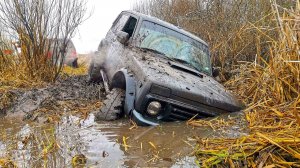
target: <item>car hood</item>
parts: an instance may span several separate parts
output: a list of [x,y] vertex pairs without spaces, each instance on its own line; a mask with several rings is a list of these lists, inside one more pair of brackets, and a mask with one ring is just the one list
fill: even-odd
[[214,107],[230,112],[240,111],[243,107],[243,104],[232,94],[228,91],[219,83],[213,78],[207,75],[193,70],[181,64],[173,62],[156,55],[156,54],[147,52],[147,53],[142,52],[143,56],[139,53],[132,56],[129,60],[134,68],[130,68],[137,76],[138,80],[142,80],[144,82],[148,82],[169,88],[171,89],[171,95],[180,98],[182,98],[197,102],[209,106]]

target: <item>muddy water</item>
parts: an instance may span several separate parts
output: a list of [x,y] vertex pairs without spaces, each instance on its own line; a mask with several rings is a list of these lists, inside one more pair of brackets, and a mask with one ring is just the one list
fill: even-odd
[[[236,126],[231,126],[230,129],[215,131],[207,127],[199,128],[195,128],[188,126],[183,122],[165,123],[158,127],[146,127],[132,128],[127,118],[125,119],[113,122],[102,122],[98,123],[94,122],[94,116],[90,114],[86,121],[74,116],[65,116],[58,124],[43,124],[22,122],[21,120],[13,119],[0,119],[0,130],[1,134],[0,141],[0,158],[9,158],[15,162],[20,167],[72,167],[72,159],[75,156],[85,156],[86,160],[85,166],[88,167],[183,167],[198,167],[195,163],[195,159],[191,154],[196,143],[195,137],[231,137],[244,135],[246,132],[242,131],[243,123],[239,122]],[[240,114],[233,117],[239,117],[243,120]]]

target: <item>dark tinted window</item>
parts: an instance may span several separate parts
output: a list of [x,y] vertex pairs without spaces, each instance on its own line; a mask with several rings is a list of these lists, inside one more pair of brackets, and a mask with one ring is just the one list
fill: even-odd
[[123,29],[123,31],[129,34],[129,37],[131,37],[133,33],[136,26],[137,20],[137,19],[131,16],[130,17],[125,26]]

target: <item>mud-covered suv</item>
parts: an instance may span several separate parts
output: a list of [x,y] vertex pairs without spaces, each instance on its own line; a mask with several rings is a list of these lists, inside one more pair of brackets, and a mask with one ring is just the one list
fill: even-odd
[[213,117],[221,114],[240,111],[243,106],[238,100],[213,78],[214,71],[211,65],[208,45],[201,39],[173,25],[152,17],[131,11],[123,11],[114,22],[111,28],[104,39],[100,43],[98,50],[92,60],[89,69],[89,80],[95,82],[104,82],[105,89],[108,95],[96,117],[98,120],[113,120],[118,118],[125,114],[130,117],[139,125],[156,125],[161,121],[168,121],[187,120],[193,117],[200,118],[209,117]]

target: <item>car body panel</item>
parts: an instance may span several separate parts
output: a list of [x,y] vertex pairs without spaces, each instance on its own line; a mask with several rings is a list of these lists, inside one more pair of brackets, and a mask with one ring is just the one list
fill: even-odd
[[[155,56],[151,53],[146,53],[130,50],[126,55],[133,54],[130,56],[128,56],[128,64],[130,68],[137,77],[138,79],[142,79],[147,82],[171,89],[171,96],[175,97],[179,97],[192,100],[200,103],[209,105],[223,109],[229,111],[235,111],[240,110],[239,108],[235,109],[234,107],[240,105],[236,98],[221,85],[208,75],[202,74],[202,77],[197,76],[188,72],[185,72],[176,68],[171,67],[170,62],[172,61],[165,60]],[[144,55],[144,58],[142,58],[137,55]],[[230,105],[234,104],[234,106]]]

